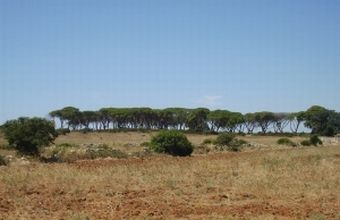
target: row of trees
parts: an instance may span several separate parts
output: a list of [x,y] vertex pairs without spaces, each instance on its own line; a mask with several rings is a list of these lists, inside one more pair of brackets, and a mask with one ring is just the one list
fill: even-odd
[[180,108],[153,109],[149,108],[103,108],[97,111],[81,111],[77,108],[71,106],[48,113],[54,120],[58,119],[61,128],[68,128],[73,130],[88,129],[98,130],[117,129],[165,129],[188,130],[199,132],[210,131],[217,132],[224,131],[253,133],[257,131],[264,133],[270,132],[281,133],[289,131],[293,133],[297,133],[302,124],[311,129],[313,133],[330,136],[340,132],[340,113],[325,108],[320,106],[313,106],[306,111],[291,113],[287,113],[259,112],[243,114],[239,112],[234,112],[226,110],[215,110],[211,111],[205,108],[198,108],[194,109]]

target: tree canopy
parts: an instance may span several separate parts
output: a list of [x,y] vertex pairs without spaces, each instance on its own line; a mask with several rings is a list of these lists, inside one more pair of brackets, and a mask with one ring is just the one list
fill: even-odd
[[39,153],[39,148],[46,146],[53,142],[53,141],[57,136],[54,126],[53,122],[40,118],[28,118],[22,117],[15,120],[8,121],[3,125],[3,129],[5,137],[10,145],[14,147],[17,151],[23,154],[36,155]]
[[70,106],[57,110],[52,111],[49,115],[54,119],[59,119],[59,124],[61,128],[66,127],[73,130],[88,129],[98,130],[117,129],[164,129],[187,130],[198,132],[246,132],[250,134],[256,132],[266,133],[270,132],[279,133],[288,132],[297,133],[302,125],[311,129],[312,133],[331,136],[339,132],[340,117],[338,112],[333,111],[320,106],[313,106],[306,111],[292,112],[271,112],[267,111],[248,113],[244,114],[223,109],[213,110],[212,111],[206,108],[197,108],[193,109],[174,107],[175,108],[155,109],[145,107],[137,108],[116,108],[110,107],[102,108],[96,111],[81,111],[77,108]]

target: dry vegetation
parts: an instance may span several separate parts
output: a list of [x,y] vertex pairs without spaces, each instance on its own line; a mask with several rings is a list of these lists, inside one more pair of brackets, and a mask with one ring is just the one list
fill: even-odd
[[[121,132],[115,133],[101,132],[97,132],[89,133],[85,134],[80,132],[73,132],[66,135],[62,135],[57,138],[55,142],[57,144],[67,143],[80,145],[92,143],[93,144],[106,144],[114,148],[123,150],[127,152],[132,152],[141,150],[138,147],[144,142],[150,141],[151,137],[157,133],[155,132]],[[253,146],[266,148],[276,146],[277,144],[278,137],[272,136],[242,136],[238,137],[252,143]],[[206,139],[211,139],[216,138],[216,135],[187,134],[188,140],[195,145],[199,145]],[[295,142],[299,142],[306,138],[298,137],[294,137],[290,139]]]
[[[247,137],[242,137],[254,146],[237,153],[223,152],[214,152],[182,158],[158,155],[143,158],[83,160],[72,163],[62,163],[46,164],[34,161],[25,165],[14,164],[0,167],[0,219],[170,219],[314,219],[340,219],[340,145],[336,144],[320,147],[298,147],[278,146],[276,142],[278,137]],[[149,140],[153,133],[128,133],[91,133],[87,134],[73,133],[57,138],[56,143],[88,144],[105,143],[112,147],[131,152],[141,150],[140,144]],[[214,137],[202,135],[188,135],[190,140],[197,146],[205,139]],[[291,138],[296,143],[303,138]]]

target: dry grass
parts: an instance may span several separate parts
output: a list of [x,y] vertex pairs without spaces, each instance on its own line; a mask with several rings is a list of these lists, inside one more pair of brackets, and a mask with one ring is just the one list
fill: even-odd
[[[115,133],[101,132],[93,132],[84,134],[80,132],[73,132],[66,135],[61,135],[56,139],[55,143],[59,144],[63,143],[78,144],[78,145],[91,143],[96,144],[106,144],[110,146],[121,147],[125,147],[125,149],[132,148],[140,145],[144,142],[150,141],[151,137],[158,132],[119,132]],[[277,140],[281,137],[269,136],[257,136],[248,135],[244,136],[240,136],[238,137],[256,145],[259,147],[277,146]],[[186,134],[188,138],[194,145],[198,145],[202,143],[205,139],[214,139],[218,135]],[[291,140],[297,143],[307,138],[299,137],[292,137]]]
[[[140,147],[142,143],[150,141],[151,137],[158,133],[156,132],[93,132],[87,133],[85,134],[81,132],[72,132],[65,135],[61,135],[55,140],[55,144],[61,144],[66,143],[78,145],[99,144],[106,144],[111,147],[121,150],[125,152],[133,152],[140,151]],[[255,146],[256,146],[256,149],[262,148],[267,149],[274,147],[278,147],[276,142],[281,137],[269,136],[255,136],[247,135],[238,137],[245,140]],[[218,135],[216,135],[186,134],[190,142],[197,146],[201,144],[206,139],[214,139]],[[299,143],[306,138],[300,137],[289,138],[295,143]],[[7,143],[2,136],[0,131],[0,145],[6,145]]]
[[[24,166],[0,167],[0,219],[116,219],[221,219],[290,219],[294,218],[305,219],[340,219],[340,145],[308,148],[279,148],[270,146],[276,143],[277,137],[244,137],[245,140],[259,144],[263,148],[237,153],[214,153],[183,158],[164,156],[154,156],[146,158],[112,159],[80,161],[70,164],[43,164],[35,162]],[[136,143],[136,146],[150,138],[149,133],[81,134],[73,133],[65,137],[60,137],[56,142],[89,143],[112,143],[119,144]],[[200,135],[189,135],[189,139],[196,144],[200,144],[207,137]]]
[[[114,132],[110,133],[106,132],[93,132],[85,134],[80,132],[73,132],[66,135],[62,135],[58,137],[55,141],[56,144],[66,143],[75,144],[79,145],[92,143],[93,144],[106,144],[114,148],[122,150],[126,152],[135,152],[140,150],[142,143],[150,141],[152,137],[158,133],[156,132],[118,132],[114,133]],[[198,145],[202,143],[205,138],[213,138],[216,136],[214,135],[187,134],[188,138],[194,145]]]

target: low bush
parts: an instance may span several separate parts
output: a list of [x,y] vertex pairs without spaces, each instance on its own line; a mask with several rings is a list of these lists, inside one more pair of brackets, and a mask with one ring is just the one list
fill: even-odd
[[311,136],[310,136],[309,140],[305,140],[301,141],[301,143],[300,144],[304,146],[309,146],[313,145],[315,146],[324,144],[322,142],[317,135],[313,135]]
[[242,147],[245,147],[243,146],[248,145],[248,142],[242,139],[238,139],[236,138],[234,139],[233,139],[227,147],[226,149],[229,151],[233,151],[236,152],[241,151]]
[[235,138],[235,135],[230,133],[220,133],[214,142],[215,145],[221,150],[236,151],[234,152],[240,151],[243,146],[248,144],[248,142],[242,139],[239,139]]
[[288,138],[281,138],[277,140],[277,144],[282,145],[286,145],[295,147],[296,145],[297,147],[296,143],[295,143]]
[[313,135],[309,138],[311,139],[309,140],[312,145],[317,146],[318,145],[322,145],[323,143],[322,142],[317,135]]
[[175,156],[190,156],[193,151],[193,145],[192,145],[184,134],[178,131],[172,130],[168,131],[162,131],[152,138],[150,145],[150,149],[158,153],[166,153]]
[[8,161],[4,156],[0,155],[0,166],[4,166],[8,165]]
[[220,146],[227,146],[234,140],[235,136],[234,134],[230,133],[222,133],[218,135],[214,143],[215,145]]
[[204,139],[202,143],[203,145],[212,144],[215,142],[211,139],[209,138],[206,139]]

